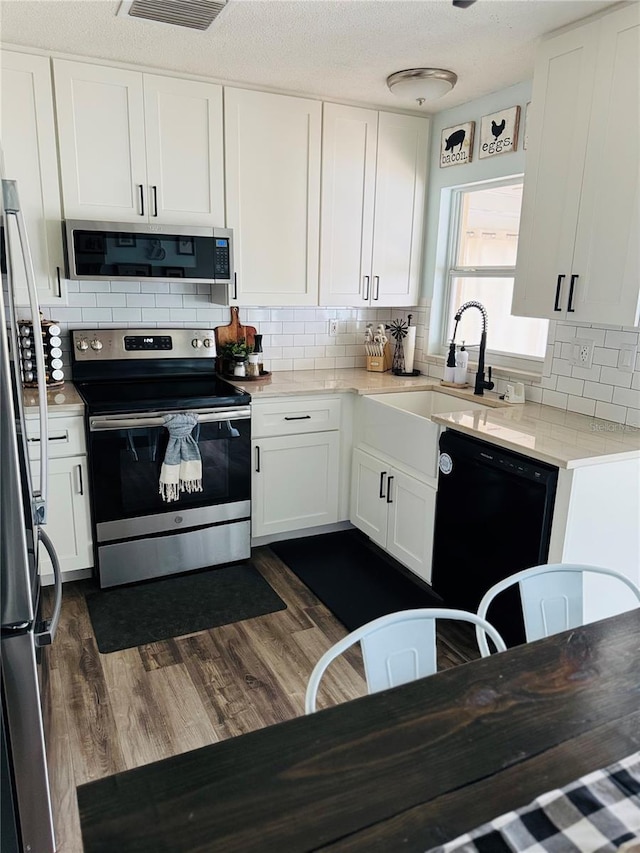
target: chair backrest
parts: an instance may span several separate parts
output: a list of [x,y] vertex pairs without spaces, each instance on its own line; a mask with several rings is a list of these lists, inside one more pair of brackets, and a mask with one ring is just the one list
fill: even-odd
[[[591,573],[609,577],[626,585],[640,605],[640,590],[629,578],[615,570],[594,566],[567,563],[542,565],[520,571],[497,583],[486,592],[479,605],[478,615],[484,619],[494,598],[509,587],[519,584],[527,643],[584,624],[584,606],[583,583],[585,573]],[[491,654],[484,631],[476,628],[478,643],[483,657]]]
[[323,674],[332,661],[353,645],[361,642],[368,692],[373,693],[433,674],[437,671],[435,619],[452,619],[472,623],[489,635],[499,651],[503,651],[507,648],[497,630],[485,620],[470,612],[454,609],[424,608],[397,612],[376,619],[353,631],[329,649],[320,659],[313,670],[308,683],[305,701],[305,713],[315,712],[318,688]]

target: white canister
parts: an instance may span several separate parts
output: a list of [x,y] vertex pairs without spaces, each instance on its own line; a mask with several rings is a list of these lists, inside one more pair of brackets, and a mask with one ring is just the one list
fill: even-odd
[[466,384],[467,380],[467,366],[456,366],[454,369],[454,380],[455,384]]

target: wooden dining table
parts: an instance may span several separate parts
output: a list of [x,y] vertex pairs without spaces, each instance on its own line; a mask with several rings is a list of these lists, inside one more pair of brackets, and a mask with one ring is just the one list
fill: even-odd
[[640,609],[635,610],[450,669],[414,682],[80,786],[78,796],[85,853],[200,853],[266,851],[293,853],[305,851],[425,851],[515,808],[520,808],[539,795],[640,750]]

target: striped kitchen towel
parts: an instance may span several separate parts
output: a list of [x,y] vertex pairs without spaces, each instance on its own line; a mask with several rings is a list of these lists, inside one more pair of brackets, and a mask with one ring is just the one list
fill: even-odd
[[169,438],[164,460],[161,470],[159,482],[159,492],[165,502],[178,501],[181,492],[199,492],[203,490],[202,483],[202,465],[200,453],[197,443],[191,434],[198,421],[197,416],[189,413],[178,413],[164,416],[164,424],[169,433]]

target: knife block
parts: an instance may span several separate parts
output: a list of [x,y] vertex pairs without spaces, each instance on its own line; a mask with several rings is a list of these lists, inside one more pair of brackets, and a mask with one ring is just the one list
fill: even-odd
[[372,372],[385,372],[391,369],[392,363],[392,356],[390,343],[388,342],[384,345],[383,356],[367,356],[367,363],[366,370]]

